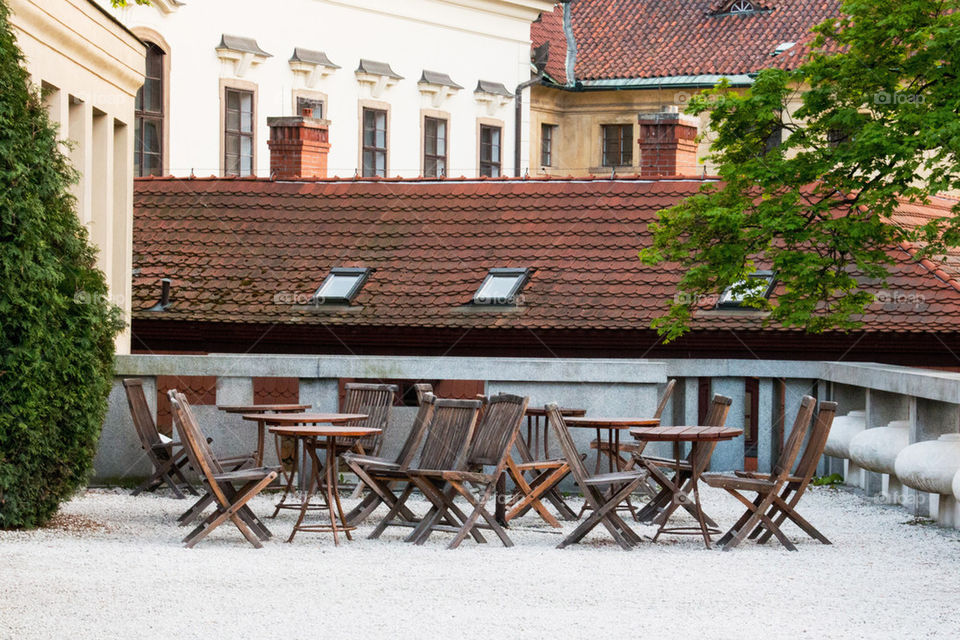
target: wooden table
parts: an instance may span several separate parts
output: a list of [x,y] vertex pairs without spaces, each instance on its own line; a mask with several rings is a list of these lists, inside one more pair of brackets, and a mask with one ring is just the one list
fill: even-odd
[[[527,420],[527,435],[525,442],[530,453],[534,457],[539,456],[542,443],[543,460],[550,459],[548,434],[549,429],[545,419],[546,411],[544,407],[528,407],[525,413]],[[587,410],[579,408],[561,408],[560,413],[564,418],[585,416]]]
[[[685,480],[679,472],[681,461],[680,447],[675,447],[676,468],[678,472],[674,478],[669,478],[656,464],[645,461],[642,456],[637,458],[638,464],[647,469],[653,478],[670,496],[670,503],[661,516],[660,526],[653,540],[657,540],[662,533],[685,535],[702,535],[706,547],[710,549],[710,535],[721,533],[719,529],[707,527],[706,516],[701,505],[698,487],[700,475],[708,466],[716,445],[721,441],[733,439],[743,434],[742,429],[712,426],[664,426],[631,429],[629,433],[639,440],[650,442],[691,442],[691,448],[688,458],[690,468],[689,480]],[[670,517],[682,505],[696,517],[698,527],[667,527]],[[695,497],[691,504],[689,495],[691,490]]]
[[[250,405],[217,405],[218,409],[227,413],[236,414],[259,414],[301,412],[311,408],[311,405],[303,404],[254,404]],[[254,453],[256,466],[263,466],[263,460],[265,448],[265,435],[266,429],[264,420],[258,420],[257,447]],[[282,457],[279,449],[277,455]]]
[[[275,433],[271,430],[275,438],[278,455],[281,457],[284,491],[275,507],[274,513],[268,517],[275,518],[282,509],[291,509],[302,510],[303,502],[287,500],[295,495],[294,482],[298,471],[301,466],[299,450],[300,437]],[[269,425],[284,426],[318,424],[341,424],[345,422],[367,418],[365,414],[354,414],[289,412],[270,414],[248,414],[241,416],[246,420],[261,422]],[[290,441],[294,443],[290,454],[282,452],[281,442]],[[322,506],[311,507],[308,503],[307,509],[322,509]],[[301,487],[305,492],[308,486],[301,481]],[[304,461],[307,455],[304,451]]]
[[[321,532],[333,532],[335,545],[339,545],[338,531],[344,531],[348,540],[352,540],[351,532],[355,527],[347,526],[339,494],[337,457],[338,453],[337,437],[352,438],[365,437],[381,433],[383,429],[366,427],[337,425],[333,423],[365,419],[367,415],[359,414],[290,414],[270,417],[269,423],[278,422],[268,428],[274,435],[293,437],[303,441],[305,454],[311,461],[311,475],[301,503],[300,513],[287,542],[291,542],[298,531]],[[310,506],[310,501],[314,494],[326,487],[326,506],[329,514],[330,524],[303,525],[303,521]],[[325,438],[326,461],[322,464],[317,454],[317,438]],[[320,474],[321,467],[325,473],[325,479],[321,483]]]

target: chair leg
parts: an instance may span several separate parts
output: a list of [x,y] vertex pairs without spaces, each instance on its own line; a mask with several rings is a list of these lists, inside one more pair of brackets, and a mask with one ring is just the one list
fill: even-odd
[[245,504],[273,481],[277,475],[274,471],[257,482],[250,482],[236,492],[238,499],[234,502],[220,506],[215,518],[205,527],[194,535],[189,536],[185,541],[185,546],[190,549],[217,527],[228,519],[232,520],[235,525],[249,542],[256,548],[262,548],[261,542],[237,513]]
[[414,485],[409,482],[391,507],[388,513],[374,529],[372,533],[367,537],[370,539],[378,539],[386,529],[397,516],[400,512],[401,507],[403,506],[413,491]]
[[[774,522],[778,528],[788,518],[793,522],[812,538],[817,540],[823,544],[832,545],[831,541],[811,524],[796,512],[794,504],[783,503],[779,505],[780,514]],[[771,533],[768,529],[759,539],[758,543],[762,544],[769,540]],[[777,502],[782,502],[778,497]]]
[[482,517],[498,536],[505,547],[512,547],[513,543],[502,527],[490,513],[486,510],[485,506],[495,489],[495,483],[488,485],[481,498],[477,500],[464,485],[458,482],[450,481],[451,486],[467,500],[474,507],[474,511],[464,522],[463,526],[449,545],[447,549],[454,549],[458,547],[469,533],[473,531],[478,519]]

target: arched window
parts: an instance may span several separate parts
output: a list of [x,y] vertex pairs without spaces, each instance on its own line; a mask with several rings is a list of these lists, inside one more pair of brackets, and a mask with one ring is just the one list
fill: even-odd
[[731,13],[743,13],[752,12],[756,10],[753,4],[750,0],[735,0],[731,5],[729,11]]
[[135,106],[135,176],[161,175],[163,171],[163,137],[165,92],[164,79],[164,51],[154,43],[147,42],[145,83],[137,92]]

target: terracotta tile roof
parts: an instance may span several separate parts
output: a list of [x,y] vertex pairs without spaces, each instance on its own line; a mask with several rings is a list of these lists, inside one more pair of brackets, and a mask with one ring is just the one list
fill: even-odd
[[[660,210],[697,191],[700,181],[679,179],[643,180],[637,179],[417,180],[274,182],[262,179],[162,179],[135,181],[133,317],[239,323],[278,323],[459,328],[644,329],[672,297],[678,273],[667,266],[649,267],[639,263],[636,252],[650,241],[646,228]],[[897,264],[884,297],[864,319],[868,331],[930,332],[960,329],[960,290],[947,276],[911,259],[907,249],[893,249]],[[529,268],[533,271],[519,307],[504,311],[477,308],[468,304],[489,268]],[[366,267],[375,269],[350,308],[311,310],[305,304],[332,267]],[[761,320],[755,312],[698,312],[695,328],[761,329]],[[172,307],[164,312],[143,311],[157,301],[161,277],[173,279]]]
[[[790,65],[800,59],[788,53],[772,56],[777,47],[786,42],[805,42],[812,27],[830,17],[838,15],[842,0],[773,0],[755,3],[759,11],[741,14],[719,13],[730,3],[713,0],[574,0],[571,6],[572,26],[577,46],[575,76],[579,80],[674,77],[684,75],[751,73],[766,67]],[[549,37],[552,51],[563,34],[562,29],[546,29],[540,26],[530,32],[535,47]]]
[[557,84],[566,84],[566,66],[567,44],[566,38],[563,28],[563,10],[562,5],[557,5],[552,12],[544,12],[531,26],[531,40],[534,47],[540,46],[545,43],[549,43],[549,54],[548,61],[545,71]]
[[[929,204],[904,203],[892,217],[893,223],[905,228],[917,227],[927,223],[934,219],[953,216],[953,209],[958,203],[957,199],[943,197],[931,198]],[[960,248],[953,248],[948,250],[946,255],[936,261],[924,260],[925,266],[936,272],[942,277],[960,279]],[[915,255],[918,247],[904,245],[903,249]]]

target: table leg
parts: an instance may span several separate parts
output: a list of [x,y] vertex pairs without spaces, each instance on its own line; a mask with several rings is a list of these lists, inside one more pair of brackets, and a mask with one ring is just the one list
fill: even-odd
[[[316,459],[316,444],[314,438],[304,439],[303,445],[305,456],[310,455],[314,462],[311,466],[310,480],[305,490],[298,518],[287,541],[288,543],[292,542],[302,523],[309,508],[311,497],[313,496],[315,485],[319,490],[319,465]],[[276,510],[279,511],[280,507],[279,505]],[[291,483],[293,474],[291,472]]]
[[[336,503],[336,507],[341,523],[339,528],[343,530],[348,541],[352,541],[351,528],[346,525],[346,519],[341,502],[339,490],[339,473],[338,464],[337,445],[335,436],[328,438],[328,477],[332,482],[332,493]],[[335,540],[336,538],[337,525],[334,525]]]
[[[282,508],[290,508],[287,504],[287,498],[295,493],[294,486],[294,480],[298,470],[299,454],[298,439],[293,439],[294,454],[290,460],[282,460],[281,471],[285,481],[284,491],[279,501],[276,505],[274,513],[270,517],[274,519]],[[275,444],[279,455],[283,446],[281,438],[275,435]]]
[[265,440],[266,424],[264,420],[258,420],[257,423],[258,428],[257,441],[257,449],[255,453],[255,462],[257,467],[263,467],[263,462],[265,447]]

